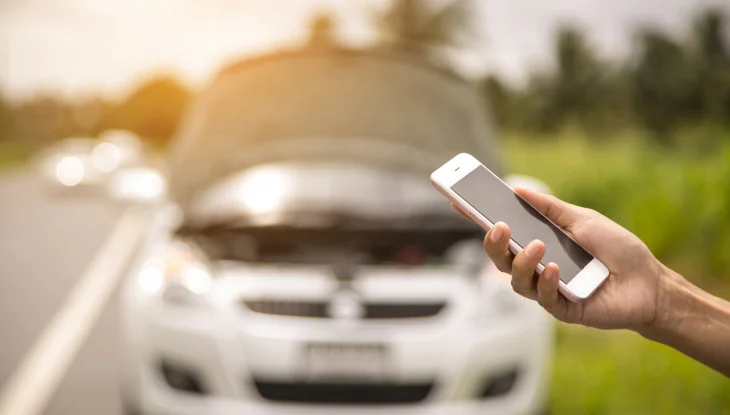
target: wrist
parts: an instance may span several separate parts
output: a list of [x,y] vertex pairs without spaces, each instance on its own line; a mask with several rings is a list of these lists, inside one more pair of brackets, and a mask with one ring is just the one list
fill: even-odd
[[655,309],[655,317],[651,323],[637,331],[642,336],[652,340],[659,341],[668,336],[673,336],[680,332],[685,319],[692,314],[692,310],[697,306],[698,300],[701,295],[701,291],[678,274],[662,264],[659,264]]

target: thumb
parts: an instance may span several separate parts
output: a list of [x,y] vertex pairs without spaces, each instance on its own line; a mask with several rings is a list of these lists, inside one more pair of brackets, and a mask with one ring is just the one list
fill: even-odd
[[585,218],[584,209],[561,200],[551,195],[537,192],[522,186],[515,186],[514,191],[537,210],[557,225],[564,228],[568,228]]

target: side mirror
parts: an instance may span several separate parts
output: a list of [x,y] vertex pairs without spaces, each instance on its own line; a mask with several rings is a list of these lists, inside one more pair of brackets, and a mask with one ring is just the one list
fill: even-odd
[[513,188],[518,185],[522,186],[531,190],[543,193],[552,194],[552,192],[549,186],[541,180],[534,178],[530,176],[520,175],[507,175],[504,180],[506,184]]

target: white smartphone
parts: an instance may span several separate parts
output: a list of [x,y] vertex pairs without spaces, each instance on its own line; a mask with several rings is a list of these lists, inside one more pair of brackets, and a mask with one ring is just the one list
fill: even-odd
[[488,231],[496,222],[504,222],[510,227],[511,237],[509,248],[512,253],[517,254],[530,242],[537,239],[541,240],[546,246],[546,252],[542,261],[535,270],[538,274],[542,272],[546,263],[555,262],[560,268],[560,291],[565,297],[574,302],[579,302],[587,298],[605,281],[609,274],[607,267],[582,247],[563,231],[518,195],[506,184],[471,155],[462,153],[450,160],[431,175],[431,181],[436,188],[465,212],[478,224]]

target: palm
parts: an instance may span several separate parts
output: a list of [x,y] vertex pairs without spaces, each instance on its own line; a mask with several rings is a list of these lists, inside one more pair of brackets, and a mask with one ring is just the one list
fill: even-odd
[[603,287],[590,298],[580,304],[566,302],[565,314],[555,316],[570,323],[577,323],[599,328],[627,328],[638,327],[651,323],[655,316],[655,302],[657,290],[657,279],[653,277],[656,273],[652,269],[656,263],[648,249],[638,238],[625,229],[599,214],[592,212],[583,219],[565,228],[575,239],[602,260],[611,272]]
[[605,329],[617,328],[640,329],[653,323],[657,314],[657,299],[659,291],[659,284],[664,268],[640,239],[624,228],[597,212],[569,204],[549,195],[539,193],[523,188],[515,188],[519,195],[604,263],[611,273],[603,286],[582,303],[574,303],[558,294],[559,282],[559,269],[555,264],[547,263],[535,285],[534,270],[543,259],[546,248],[541,241],[532,241],[516,255],[512,255],[508,249],[511,232],[506,224],[496,223],[485,238],[484,248],[498,269],[512,274],[512,288],[519,294],[537,301],[549,312],[559,320]]

